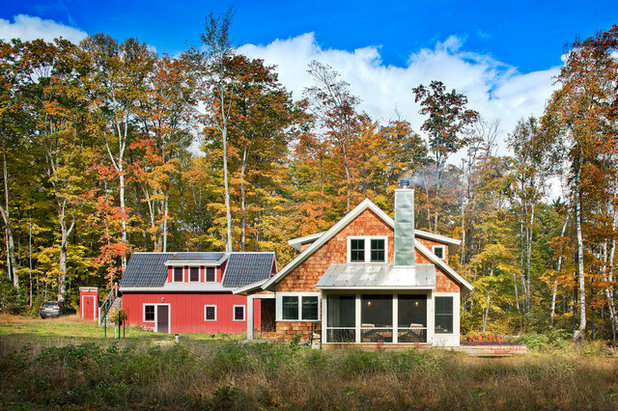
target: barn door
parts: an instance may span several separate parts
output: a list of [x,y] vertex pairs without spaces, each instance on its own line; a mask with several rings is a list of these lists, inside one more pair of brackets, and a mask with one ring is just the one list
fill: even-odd
[[162,333],[169,333],[169,305],[157,305],[157,332]]

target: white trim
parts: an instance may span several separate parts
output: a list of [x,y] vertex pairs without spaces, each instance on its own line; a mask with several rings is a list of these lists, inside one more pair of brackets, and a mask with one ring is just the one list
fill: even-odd
[[421,230],[415,229],[415,237],[422,238],[433,241],[446,244],[458,246],[461,244],[461,241],[456,239],[438,234],[433,233]]
[[[203,314],[204,321],[213,322],[213,321],[217,321],[217,305],[207,304],[205,305],[204,306],[204,316]],[[207,319],[206,316],[206,311],[207,307],[214,307],[214,319]]]
[[288,244],[297,250],[300,251],[302,250],[302,245],[313,242],[314,241],[318,239],[324,232],[320,232],[318,233],[306,236],[296,238],[288,241]]
[[[280,292],[276,293],[275,312],[275,321],[309,322],[320,321],[321,319],[320,301],[321,297],[319,292]],[[318,301],[317,308],[317,319],[302,319],[302,297],[317,297]],[[298,307],[298,319],[283,319],[283,297],[298,297],[297,303]]]
[[84,313],[85,303],[84,299],[87,298],[93,298],[93,319],[96,320],[98,319],[98,315],[96,307],[96,296],[94,295],[82,295],[81,297],[82,299],[80,304],[81,318],[84,318]]
[[[147,323],[155,323],[155,327],[156,325],[156,319],[157,315],[156,304],[152,303],[143,303],[142,316],[142,322]],[[153,306],[154,308],[154,316],[153,320],[146,320],[146,315],[145,310],[146,306]]]
[[[316,251],[344,228],[364,211],[368,209],[372,211],[394,230],[394,220],[389,216],[369,199],[365,199],[332,227],[324,233],[314,242],[283,268],[279,273],[272,277],[262,285],[262,289],[267,289],[277,283],[298,266]],[[425,246],[417,239],[415,239],[415,247],[430,260],[445,271],[468,290],[472,290],[473,286],[457,273],[442,260],[438,258]],[[438,242],[446,242],[457,246],[461,241],[447,237],[422,231],[415,230],[415,235]]]
[[[431,250],[437,257],[442,259],[442,260],[446,261],[446,246],[444,245],[432,245],[432,249]],[[437,250],[435,249],[441,249],[442,251],[442,257],[438,257],[435,251]]]
[[232,293],[235,294],[242,294],[246,295],[248,292],[261,288],[261,285],[269,279],[265,279],[265,280],[258,281],[254,283],[233,289]]
[[[246,306],[244,305],[233,305],[233,321],[237,321],[237,322],[246,320]],[[236,308],[238,307],[242,307],[243,309],[243,314],[242,319],[236,319]]]
[[[351,240],[364,240],[364,263],[388,263],[388,236],[347,236],[347,262],[351,264]],[[384,240],[384,261],[371,261],[371,240],[375,239],[380,240]]]

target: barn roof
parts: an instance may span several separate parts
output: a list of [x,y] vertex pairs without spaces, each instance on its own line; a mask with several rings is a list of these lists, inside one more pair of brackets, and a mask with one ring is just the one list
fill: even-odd
[[[169,289],[169,291],[213,291],[239,287],[265,280],[270,277],[275,261],[275,254],[271,252],[243,252],[221,253],[194,253],[188,252],[171,253],[149,252],[138,252],[131,255],[125,271],[119,285],[121,289],[138,291],[150,289]],[[228,259],[223,278],[223,284],[181,283],[166,284],[168,270],[168,266],[188,265],[220,264]]]

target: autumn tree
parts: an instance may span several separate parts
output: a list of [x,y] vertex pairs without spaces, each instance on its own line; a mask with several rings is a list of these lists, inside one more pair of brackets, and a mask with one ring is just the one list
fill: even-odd
[[433,154],[435,162],[435,171],[436,175],[435,182],[434,205],[434,231],[438,230],[439,204],[439,197],[443,174],[448,158],[467,144],[462,131],[477,120],[478,112],[467,108],[468,99],[465,95],[458,93],[454,89],[450,92],[446,92],[446,87],[442,82],[433,80],[428,87],[421,84],[412,90],[415,97],[415,102],[421,105],[420,115],[429,115],[420,129],[427,133],[429,138],[429,149]]

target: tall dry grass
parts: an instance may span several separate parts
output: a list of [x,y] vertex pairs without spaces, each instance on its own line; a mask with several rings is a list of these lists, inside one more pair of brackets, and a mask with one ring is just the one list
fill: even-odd
[[352,350],[318,351],[292,345],[271,343],[253,344],[226,342],[213,345],[193,340],[185,341],[178,345],[153,345],[151,341],[116,342],[108,346],[92,343],[54,347],[38,347],[26,343],[17,349],[10,337],[1,337],[0,345],[0,407],[43,407],[62,406],[102,408],[121,407],[234,409],[280,408],[313,409],[406,408],[494,409],[551,408],[574,409],[618,409],[618,361],[613,355],[602,352],[587,356],[553,352],[499,359],[472,358],[460,353],[440,350],[410,350],[395,352],[372,352]]

